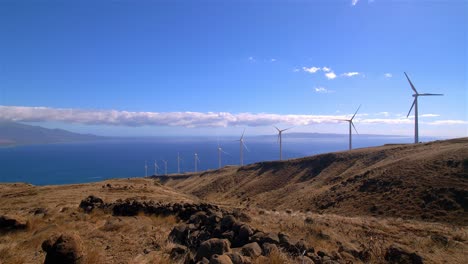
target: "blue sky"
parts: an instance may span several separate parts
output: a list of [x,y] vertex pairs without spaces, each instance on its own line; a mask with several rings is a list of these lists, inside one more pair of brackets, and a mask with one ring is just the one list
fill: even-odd
[[334,1],[70,1],[0,1],[0,118],[104,135],[238,135],[245,127],[250,134],[275,134],[274,126],[294,126],[294,132],[347,133],[347,124],[333,119],[349,118],[361,103],[363,105],[354,122],[360,133],[412,135],[414,118],[405,118],[412,103],[412,91],[402,72],[406,71],[420,93],[443,93],[444,97],[424,97],[419,100],[420,136],[460,137],[468,135],[468,91],[467,82],[468,2],[463,0],[431,1],[338,0]]

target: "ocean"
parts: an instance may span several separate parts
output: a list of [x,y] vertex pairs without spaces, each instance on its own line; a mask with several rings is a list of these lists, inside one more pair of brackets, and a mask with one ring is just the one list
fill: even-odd
[[[148,166],[147,175],[155,174],[155,159],[160,169],[157,174],[164,174],[164,164],[162,160],[167,160],[167,170],[169,174],[177,172],[177,158],[178,152],[182,160],[180,164],[181,172],[194,172],[194,153],[196,152],[199,158],[198,171],[218,168],[218,154],[217,149],[218,143],[227,154],[222,153],[222,165],[239,165],[239,142],[234,138],[169,138],[112,139],[94,142],[78,143],[69,143],[22,146],[0,148],[0,182],[27,182],[35,185],[68,184],[92,182],[113,178],[145,177],[145,160]],[[322,153],[344,150],[348,149],[348,137],[344,135],[338,135],[330,137],[315,136],[315,137],[295,135],[290,137],[283,137],[283,159],[297,158]],[[250,151],[244,150],[244,164],[275,160],[279,159],[279,147],[276,137],[272,136],[258,137],[245,137],[245,143]],[[383,145],[389,143],[412,143],[411,137],[365,136],[353,136],[353,148],[358,148]]]

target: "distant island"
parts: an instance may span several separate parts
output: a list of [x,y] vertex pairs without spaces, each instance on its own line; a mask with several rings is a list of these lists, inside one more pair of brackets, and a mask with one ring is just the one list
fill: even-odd
[[10,146],[21,145],[42,144],[59,143],[74,142],[80,142],[98,140],[103,139],[104,137],[88,134],[81,134],[59,129],[50,129],[37,126],[28,125],[9,121],[0,121],[0,146]]

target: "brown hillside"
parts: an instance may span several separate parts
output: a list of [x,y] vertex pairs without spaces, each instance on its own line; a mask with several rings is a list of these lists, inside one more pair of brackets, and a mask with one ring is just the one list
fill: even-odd
[[353,216],[358,215],[389,216],[468,225],[468,138],[461,138],[414,145],[391,145],[318,155],[294,160],[257,163],[242,167],[226,167],[220,170],[182,176],[159,177],[165,184],[187,194],[192,194],[211,202],[234,205],[253,206],[269,209],[288,209]]

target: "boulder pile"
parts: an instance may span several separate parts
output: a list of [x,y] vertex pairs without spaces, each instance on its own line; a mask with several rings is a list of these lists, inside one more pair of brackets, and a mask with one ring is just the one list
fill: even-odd
[[189,218],[173,228],[169,235],[170,240],[180,245],[172,252],[171,256],[176,259],[185,258],[185,263],[232,263],[237,264],[246,263],[250,263],[252,259],[262,256],[268,256],[281,250],[288,253],[291,257],[297,257],[301,260],[318,263],[322,263],[322,259],[326,256],[329,260],[333,261],[332,257],[324,253],[322,256],[315,254],[314,248],[310,246],[303,240],[294,240],[284,233],[266,233],[252,227],[248,224],[239,220],[235,212],[226,212],[212,208],[209,210],[200,210],[191,214]]
[[[325,263],[330,264],[341,263],[345,261],[334,251],[332,255],[322,251],[317,251],[303,239],[297,241],[284,232],[264,232],[249,225],[250,217],[246,214],[239,210],[229,211],[212,204],[204,203],[197,204],[189,203],[163,203],[151,201],[142,201],[135,198],[131,198],[124,200],[118,200],[113,203],[104,203],[102,199],[94,196],[89,196],[80,203],[80,208],[88,213],[97,208],[102,209],[116,216],[133,216],[143,213],[147,215],[170,216],[176,216],[181,222],[170,231],[168,239],[176,244],[171,250],[170,255],[175,261],[182,261],[188,264],[196,263],[215,264],[242,264],[249,263],[258,258],[265,258],[266,264],[270,255],[280,252],[284,252],[301,263]],[[396,248],[389,248],[385,258],[389,263],[412,263],[417,264],[422,263],[422,258],[414,253],[409,253]],[[345,253],[366,263],[370,258],[369,252],[349,250],[341,246],[338,252]],[[313,223],[313,219],[306,219],[305,222],[309,224]]]

